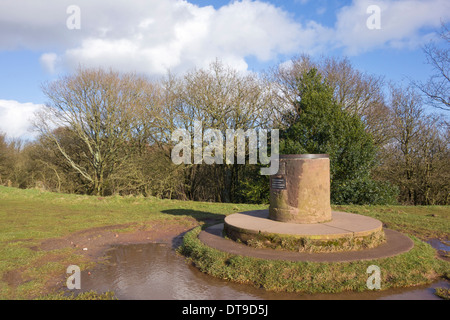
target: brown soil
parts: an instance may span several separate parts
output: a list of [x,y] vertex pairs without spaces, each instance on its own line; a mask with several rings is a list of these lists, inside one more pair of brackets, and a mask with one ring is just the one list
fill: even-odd
[[187,218],[181,222],[177,223],[172,222],[156,221],[144,228],[141,227],[129,232],[118,232],[117,229],[133,228],[133,224],[114,225],[83,230],[62,238],[50,239],[44,241],[35,249],[48,251],[70,247],[77,248],[82,255],[94,261],[104,255],[105,251],[112,246],[126,244],[149,243],[159,242],[164,243],[169,243],[176,247],[180,245],[182,237],[185,232],[200,224],[195,219]]
[[[76,232],[64,237],[45,240],[36,246],[30,248],[37,251],[49,251],[67,248],[75,248],[75,254],[82,256],[80,260],[84,260],[90,262],[98,262],[105,256],[105,252],[113,246],[118,245],[146,243],[164,243],[169,244],[174,248],[180,246],[185,233],[201,223],[193,218],[186,218],[182,220],[165,222],[166,221],[157,221],[147,222],[146,227],[131,224],[115,225],[88,229]],[[22,268],[4,273],[2,278],[14,292],[18,285],[30,280],[23,277],[23,273],[27,271]],[[59,274],[53,279],[48,281],[43,293],[63,288],[65,283],[65,274]],[[38,261],[39,264],[44,264],[51,261],[60,261],[64,260],[63,253],[62,255],[49,252]],[[125,229],[126,227],[133,231],[125,232],[118,232],[119,229]]]

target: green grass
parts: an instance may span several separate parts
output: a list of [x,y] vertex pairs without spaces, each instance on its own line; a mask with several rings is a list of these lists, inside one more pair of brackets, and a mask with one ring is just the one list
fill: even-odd
[[436,295],[441,298],[446,300],[450,300],[450,289],[444,288],[436,288],[435,291],[435,295]]
[[366,283],[369,275],[365,272],[370,265],[376,265],[380,267],[381,273],[381,289],[410,286],[429,283],[437,277],[444,274],[449,267],[448,263],[435,258],[435,250],[428,244],[412,236],[415,246],[412,250],[394,257],[365,261],[334,263],[297,262],[283,261],[273,261],[230,254],[206,246],[197,237],[202,227],[198,227],[186,234],[180,252],[185,255],[202,271],[216,277],[240,283],[250,284],[267,290],[308,293],[333,293],[345,291],[361,291],[368,290]]
[[382,221],[385,227],[405,233],[413,239],[415,246],[411,251],[394,257],[369,261],[338,263],[326,263],[271,261],[228,254],[206,246],[198,240],[197,235],[200,231],[200,227],[190,232],[185,236],[183,245],[180,250],[202,271],[216,277],[236,282],[249,284],[269,290],[308,293],[332,293],[346,291],[362,291],[367,290],[367,267],[373,264],[380,267],[382,276],[381,282],[382,289],[412,286],[429,283],[440,277],[448,278],[450,271],[450,263],[441,260],[436,257],[436,252],[429,244],[422,242],[432,238],[444,239],[448,240],[450,235],[450,206],[363,206],[349,205],[347,206],[333,206],[333,210],[350,212],[373,217]]
[[87,291],[89,292],[84,292],[77,295],[73,294],[74,293],[68,294],[66,294],[62,292],[58,292],[43,296],[37,298],[36,300],[118,300],[115,296],[114,292],[110,292],[110,291],[103,293],[99,293],[92,291]]
[[[24,190],[0,186],[0,299],[31,299],[41,297],[61,298],[59,294],[51,291],[56,279],[64,275],[68,265],[77,263],[83,270],[93,263],[71,248],[44,251],[39,248],[43,241],[67,236],[76,232],[98,227],[115,226],[117,232],[150,229],[155,223],[180,224],[188,225],[199,224],[206,219],[220,219],[229,214],[242,211],[265,209],[265,205],[230,204],[169,200],[139,197],[101,197],[52,193],[34,189]],[[273,290],[316,292],[335,292],[345,290],[364,290],[368,262],[357,264],[317,264],[307,263],[295,265],[288,262],[275,262],[248,259],[236,256],[228,256],[196,243],[194,233],[190,233],[186,240],[191,243],[191,259],[195,253],[201,270],[215,276],[239,282],[249,283]],[[387,270],[396,269],[383,275],[383,281],[390,286],[400,286],[426,282],[448,271],[448,264],[434,258],[435,252],[429,245],[421,241],[430,238],[448,238],[450,231],[450,207],[360,206],[341,206],[333,209],[357,213],[374,217],[381,220],[388,227],[414,236],[416,247],[413,251],[395,258],[372,262]],[[85,298],[98,298],[95,294]]]
[[117,226],[117,232],[131,231],[139,229],[146,229],[156,222],[163,222],[169,224],[191,224],[194,219],[198,220],[220,218],[224,215],[240,211],[264,208],[258,205],[232,204],[217,204],[201,202],[166,200],[154,198],[113,196],[109,197],[99,197],[80,195],[73,195],[44,192],[34,189],[24,190],[0,186],[0,299],[29,299],[47,294],[56,277],[64,274],[68,265],[77,264],[83,269],[90,266],[90,262],[70,248],[46,251],[38,249],[43,240],[63,237],[78,231],[105,226]]
[[450,236],[450,206],[334,206],[335,211],[343,211],[360,214],[373,217],[382,221],[385,227],[405,233],[413,235],[423,240],[427,240],[431,238],[446,239],[448,240]]

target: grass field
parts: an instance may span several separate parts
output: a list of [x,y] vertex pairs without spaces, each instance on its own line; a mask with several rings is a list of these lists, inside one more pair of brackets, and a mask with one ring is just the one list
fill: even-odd
[[[149,230],[156,224],[169,226],[174,225],[196,226],[210,219],[221,219],[226,215],[236,212],[267,208],[262,205],[228,204],[182,201],[137,197],[100,197],[43,192],[36,189],[24,190],[0,186],[0,299],[29,299],[41,297],[52,292],[54,281],[64,275],[68,264],[78,264],[82,269],[91,265],[92,261],[80,252],[80,248],[66,247],[49,250],[41,250],[41,244],[50,239],[56,239],[89,229],[110,226],[118,233],[131,232],[138,230]],[[406,261],[411,264],[419,262],[430,273],[424,276],[430,279],[434,276],[444,275],[449,264],[436,259],[430,246],[420,241],[432,238],[448,239],[450,234],[450,206],[418,207],[394,206],[340,206],[333,209],[357,213],[374,217],[382,221],[388,227],[414,236],[421,249]],[[228,257],[228,263],[239,264],[240,271],[248,265],[246,261]],[[261,271],[270,283],[270,268],[261,264]],[[285,269],[285,273],[294,272],[294,269]],[[402,284],[402,279],[398,278],[398,283]],[[405,280],[411,278],[404,275]]]
[[244,210],[252,210],[262,206],[233,204],[214,204],[210,203],[166,200],[138,197],[99,197],[42,192],[34,189],[24,190],[0,186],[0,299],[30,299],[48,293],[48,287],[54,278],[64,274],[68,265],[76,264],[83,268],[91,264],[76,248],[65,248],[53,250],[39,250],[40,244],[45,240],[63,237],[87,229],[108,226],[117,226],[116,232],[126,232],[151,228],[152,224],[192,224],[193,219],[200,221],[204,219],[219,218],[226,214]]
[[[215,277],[235,282],[247,284],[273,291],[295,292],[308,294],[321,293],[334,293],[346,291],[367,291],[367,268],[371,265],[377,265],[381,270],[381,290],[427,284],[439,278],[450,279],[450,264],[448,256],[444,257],[447,261],[438,258],[434,249],[425,241],[431,239],[440,239],[448,241],[450,234],[450,207],[440,206],[424,206],[420,207],[398,206],[334,206],[335,210],[351,212],[373,217],[382,221],[384,226],[404,233],[411,237],[414,242],[414,248],[408,252],[392,257],[367,261],[323,263],[305,262],[273,261],[235,255],[219,251],[203,244],[198,238],[201,227],[196,228],[185,235],[183,245],[179,250],[187,257],[202,271]],[[435,294],[448,300],[448,289],[438,288]]]

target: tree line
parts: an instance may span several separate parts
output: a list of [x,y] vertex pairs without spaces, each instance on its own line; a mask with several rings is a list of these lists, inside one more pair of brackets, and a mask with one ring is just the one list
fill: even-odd
[[[359,71],[345,58],[324,57],[316,60],[307,55],[301,55],[284,64],[278,65],[263,73],[241,73],[217,60],[205,68],[195,69],[181,75],[170,74],[157,81],[135,73],[122,73],[112,70],[79,68],[75,73],[43,85],[42,89],[48,99],[45,110],[36,115],[35,127],[39,134],[36,140],[26,143],[0,135],[0,184],[23,188],[39,188],[52,191],[103,196],[112,194],[152,196],[164,198],[225,202],[267,203],[269,192],[268,177],[259,175],[260,164],[174,164],[171,160],[171,151],[174,145],[170,134],[177,129],[185,129],[194,136],[194,121],[201,121],[203,129],[219,129],[222,133],[229,129],[280,129],[280,153],[329,153],[331,161],[332,203],[383,204],[388,203],[446,205],[450,204],[450,132],[443,104],[441,109],[428,108],[430,96],[423,95],[430,83],[422,85],[414,82],[405,87],[387,82],[384,78]],[[444,90],[442,100],[448,102],[449,92]],[[428,47],[429,53],[433,56],[433,48]]]

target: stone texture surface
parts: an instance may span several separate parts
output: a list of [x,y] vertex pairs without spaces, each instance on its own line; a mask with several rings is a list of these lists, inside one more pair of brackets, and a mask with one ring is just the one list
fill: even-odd
[[365,250],[327,253],[310,253],[258,248],[253,248],[243,244],[227,239],[222,236],[224,224],[218,224],[207,228],[199,234],[199,239],[205,244],[213,248],[232,254],[240,255],[257,258],[273,260],[301,261],[320,262],[345,262],[365,260],[370,260],[395,256],[402,253],[407,252],[414,247],[414,242],[408,237],[396,231],[387,229],[383,229],[386,236],[386,241],[382,244],[375,248]]
[[279,170],[277,174],[270,177],[270,199],[269,218],[276,221],[306,224],[311,224],[325,222],[331,220],[330,194],[330,162],[328,157],[323,155],[319,155],[315,158],[308,158],[309,155],[280,155],[279,164]]
[[240,230],[241,234],[259,234],[263,233],[272,234],[289,235],[320,240],[324,240],[337,239],[345,237],[355,237],[366,236],[382,230],[382,223],[378,220],[370,217],[344,212],[332,212],[332,220],[324,223],[308,224],[303,224],[275,221],[268,218],[269,214],[268,210],[257,210],[229,215],[225,219],[225,224],[236,230]]

